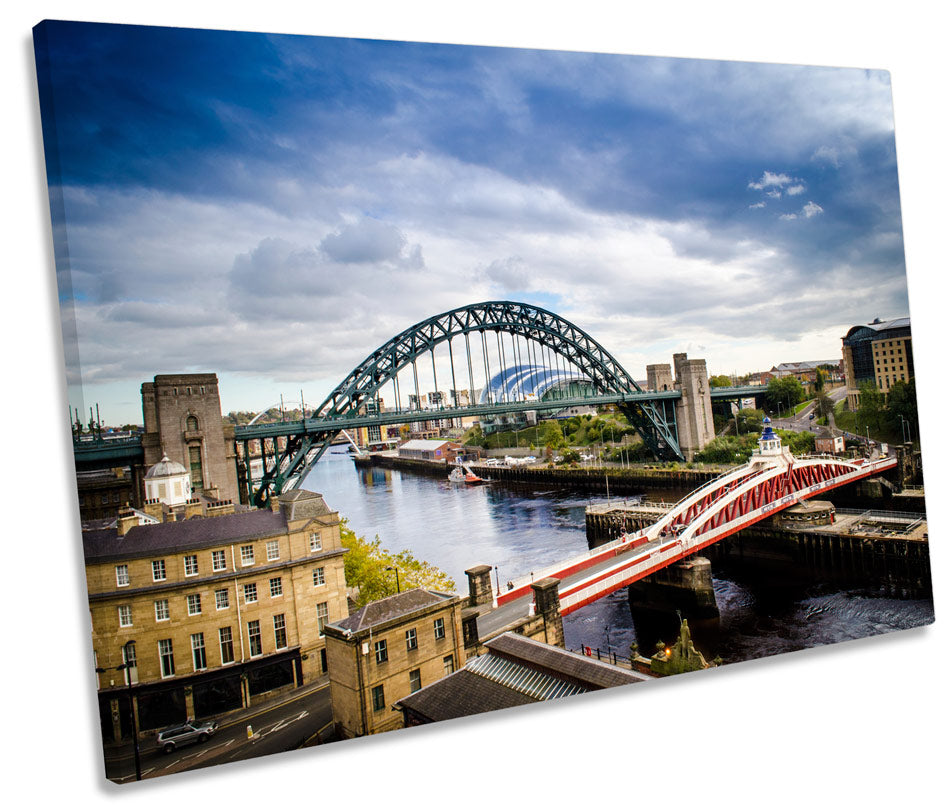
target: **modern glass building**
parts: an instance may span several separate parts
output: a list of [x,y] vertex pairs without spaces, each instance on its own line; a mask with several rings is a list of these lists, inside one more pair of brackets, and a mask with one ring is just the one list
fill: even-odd
[[889,392],[892,385],[898,381],[909,382],[914,376],[911,330],[909,316],[888,321],[876,319],[870,324],[853,326],[843,338],[843,356],[849,409],[855,411],[859,405],[860,388],[863,383],[873,383],[883,394]]

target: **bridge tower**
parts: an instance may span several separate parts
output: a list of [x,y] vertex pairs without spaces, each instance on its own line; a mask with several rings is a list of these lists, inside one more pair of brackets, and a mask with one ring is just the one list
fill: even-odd
[[682,395],[676,406],[676,416],[680,447],[688,460],[692,460],[695,453],[702,450],[715,436],[712,406],[708,382],[707,365],[704,359],[687,359],[687,353],[678,353],[673,356],[675,376],[675,387],[681,391]]
[[157,375],[152,382],[143,382],[141,389],[144,424],[143,449],[146,470],[160,461],[164,456],[185,466],[189,473],[193,492],[213,499],[239,501],[233,431],[226,438],[216,374],[196,374]]

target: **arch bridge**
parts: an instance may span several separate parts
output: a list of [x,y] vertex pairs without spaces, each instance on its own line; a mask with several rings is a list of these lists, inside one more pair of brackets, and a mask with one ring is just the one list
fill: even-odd
[[[611,353],[577,325],[541,307],[510,301],[489,301],[450,310],[412,325],[373,351],[347,375],[309,416],[297,422],[237,427],[234,440],[243,447],[244,480],[252,483],[250,442],[260,441],[263,473],[253,495],[253,503],[263,506],[270,494],[299,484],[341,430],[457,418],[616,404],[654,454],[661,459],[685,459],[678,437],[675,403],[683,394],[679,391],[644,391]],[[589,394],[570,394],[541,402],[529,393],[532,377],[546,367],[565,379],[577,374],[589,380]],[[476,384],[488,392],[494,372],[514,367],[524,384],[518,397],[504,391],[475,402]],[[420,365],[435,394],[439,392],[439,379],[451,386],[448,406],[441,403],[437,410],[423,408],[424,397],[420,385]],[[730,400],[763,393],[765,387],[749,387],[716,391],[717,399]],[[382,410],[379,405],[384,390],[396,408]],[[463,403],[459,387],[467,385],[468,401]]]

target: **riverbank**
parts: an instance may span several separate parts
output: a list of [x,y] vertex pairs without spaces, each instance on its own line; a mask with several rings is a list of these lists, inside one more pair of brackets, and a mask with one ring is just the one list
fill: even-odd
[[[609,489],[611,494],[637,494],[648,488],[688,492],[723,474],[729,467],[719,465],[689,464],[670,466],[659,464],[604,465],[593,467],[557,467],[540,464],[529,466],[491,466],[471,462],[471,469],[483,479],[500,482],[550,485],[592,492],[604,492]],[[424,475],[447,476],[452,466],[443,462],[401,458],[391,453],[373,453],[353,458],[357,467],[379,467],[412,472]]]

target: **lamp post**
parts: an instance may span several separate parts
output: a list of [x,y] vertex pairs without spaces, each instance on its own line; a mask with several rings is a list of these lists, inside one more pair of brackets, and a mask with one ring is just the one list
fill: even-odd
[[[134,666],[134,662],[130,657],[130,647],[134,647],[135,640],[130,640],[122,647],[123,653],[123,663],[115,667],[115,671],[125,671],[128,691],[129,712],[132,726],[132,737],[136,780],[141,781],[141,770],[135,709],[133,703],[132,680],[131,670]],[[110,669],[97,667],[96,673],[105,673]]]
[[401,590],[400,591],[400,586],[398,570],[397,566],[389,566],[385,567],[385,571],[394,571],[395,573],[397,589],[397,594],[399,594]]

